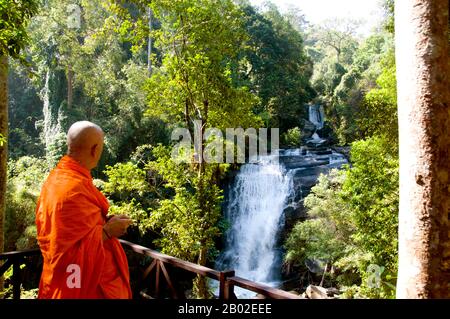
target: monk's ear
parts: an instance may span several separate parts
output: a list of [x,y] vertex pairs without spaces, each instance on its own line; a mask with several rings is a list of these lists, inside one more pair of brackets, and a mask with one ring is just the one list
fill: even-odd
[[94,144],[91,148],[91,156],[95,157],[96,156],[96,152],[98,147],[98,144]]

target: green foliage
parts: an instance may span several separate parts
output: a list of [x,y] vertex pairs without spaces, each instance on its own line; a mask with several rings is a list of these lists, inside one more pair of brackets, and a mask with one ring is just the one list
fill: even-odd
[[237,68],[239,82],[247,86],[258,95],[259,101],[254,110],[264,118],[267,126],[280,128],[281,133],[300,124],[301,119],[306,116],[304,104],[314,95],[309,80],[312,74],[312,66],[304,51],[303,37],[286,18],[280,14],[275,6],[269,5],[263,13],[258,12],[250,6],[243,6],[245,23],[244,27],[249,36],[246,47],[239,53],[242,57]]
[[[346,291],[344,297],[394,298],[395,294],[395,278],[397,271],[398,183],[398,160],[396,154],[390,152],[389,141],[381,137],[373,137],[366,140],[353,143],[351,154],[352,166],[343,171],[331,171],[328,176],[322,175],[317,185],[312,188],[312,192],[305,200],[305,205],[308,209],[309,219],[296,225],[286,242],[287,253],[286,260],[302,268],[306,259],[321,260],[338,268],[337,274],[332,279]],[[368,267],[372,264],[383,267],[379,282],[374,287],[370,285],[372,273]]]
[[36,237],[35,216],[36,203],[40,192],[41,185],[45,178],[48,172],[48,167],[46,161],[41,159],[30,157],[22,157],[17,160],[8,162],[8,176],[6,200],[5,229],[5,251],[11,251],[37,247]]
[[0,55],[6,55],[17,59],[18,58],[25,62],[24,58],[20,56],[20,55],[28,41],[28,37],[26,27],[30,19],[38,10],[38,1],[32,0],[21,1],[1,0],[0,3]]
[[[345,145],[376,133],[372,131],[370,133],[364,126],[369,124],[361,122],[372,121],[372,115],[364,100],[367,92],[377,87],[377,78],[385,72],[391,75],[393,71],[389,61],[393,51],[393,36],[387,32],[377,33],[358,43],[355,38],[353,31],[352,22],[339,21],[328,27],[313,28],[308,37],[308,52],[315,63],[312,81],[314,89],[318,92],[317,102],[324,105],[328,121],[338,138],[340,144]],[[395,111],[387,108],[381,108],[380,114],[384,114],[390,124],[390,115],[395,122]]]
[[122,200],[132,197],[141,197],[148,189],[145,177],[146,177],[145,171],[137,167],[134,163],[129,162],[127,163],[119,163],[113,166],[106,166],[105,174],[108,176],[108,182],[103,185],[103,190],[109,194],[115,194]]
[[120,202],[116,204],[111,205],[109,211],[109,215],[125,215],[133,220],[133,225],[138,227],[141,236],[143,236],[149,228],[148,221],[148,215],[147,211],[143,209],[142,205],[133,198],[130,202]]
[[47,145],[45,149],[46,153],[46,157],[49,169],[53,169],[62,157],[67,152],[66,135],[65,133],[60,132],[54,135],[51,142],[52,143],[47,144]]
[[285,133],[281,136],[281,141],[283,146],[288,147],[299,147],[301,144],[301,130],[297,127],[290,129]]
[[169,189],[173,196],[162,196],[158,201],[158,207],[151,212],[150,225],[163,236],[156,242],[165,253],[195,262],[203,249],[209,250],[211,258],[215,256],[215,245],[214,240],[220,235],[218,224],[220,217],[220,204],[223,198],[222,191],[217,185],[217,181],[224,173],[229,164],[208,165],[201,176],[191,168],[191,164],[177,163],[171,158],[170,148],[159,146],[154,149],[156,160],[148,163],[149,170],[156,173],[163,180],[165,189]]
[[163,50],[164,54],[161,68],[156,70],[146,84],[146,91],[148,95],[148,114],[160,116],[173,123],[184,122],[186,127],[192,127],[193,121],[200,118],[204,125],[221,129],[240,126],[244,127],[259,126],[261,121],[252,113],[252,108],[256,101],[255,96],[249,92],[248,88],[235,85],[232,80],[230,64],[236,61],[238,52],[242,48],[246,35],[242,28],[241,13],[231,1],[204,0],[200,1],[185,0],[176,2],[170,1],[155,1],[151,3],[154,14],[161,22],[161,29],[154,32],[155,45]]
[[[398,140],[395,66],[392,35],[382,33],[373,35],[360,44],[358,49],[347,64],[333,60],[333,57],[316,49],[316,58],[323,60],[315,67],[314,81],[315,87],[320,94],[319,99],[326,107],[328,118],[341,144],[351,144],[351,166],[341,173],[332,173],[327,177],[321,177],[309,196],[304,200],[310,219],[296,225],[286,244],[287,250],[287,260],[302,268],[306,259],[318,259],[332,264],[338,270],[329,278],[343,290],[342,298],[395,298],[395,278],[397,270],[398,182]],[[378,265],[379,273],[378,281],[373,285],[374,275],[372,265]]]
[[[287,250],[286,260],[296,266],[302,268],[305,264],[305,260],[310,259],[319,260],[331,266],[336,266],[336,264],[357,250],[352,236],[355,232],[356,228],[352,220],[352,213],[347,204],[340,195],[341,190],[346,177],[346,171],[333,170],[327,175],[320,175],[317,183],[312,189],[310,194],[305,199],[305,206],[308,210],[309,219],[303,222],[297,223],[286,242],[285,246]],[[353,262],[345,268],[341,275],[334,279],[339,283],[354,282],[354,275],[358,270],[357,265]]]
[[147,172],[131,162],[125,163],[118,163],[113,166],[106,166],[104,173],[107,178],[107,182],[97,181],[97,186],[109,197],[111,205],[109,213],[129,216],[134,221],[134,225],[138,227],[141,235],[145,234],[149,227],[148,222],[149,213],[146,211],[151,207],[153,198],[149,184],[146,178]]
[[[67,8],[72,0],[47,0],[28,28],[31,40],[27,58],[36,77],[27,80],[27,70],[14,62],[10,74],[10,127],[8,145],[12,160],[9,165],[6,222],[6,250],[22,249],[35,246],[34,210],[41,183],[48,172],[65,152],[65,132],[73,121],[88,119],[102,126],[106,133],[105,154],[94,174],[106,179],[94,181],[110,199],[112,214],[126,214],[134,220],[142,236],[158,234],[156,243],[163,252],[204,265],[217,254],[214,243],[225,227],[219,211],[223,196],[219,184],[229,165],[198,163],[177,163],[170,157],[169,128],[184,126],[192,132],[194,120],[203,120],[202,132],[208,128],[272,126],[281,128],[282,143],[289,147],[298,147],[301,136],[300,126],[305,113],[305,104],[314,98],[325,106],[328,121],[343,145],[365,138],[352,146],[352,167],[343,172],[332,171],[328,177],[322,176],[305,201],[311,219],[296,225],[286,244],[288,261],[302,268],[306,259],[322,260],[338,269],[334,279],[349,297],[393,297],[393,277],[396,271],[396,214],[398,206],[398,183],[396,89],[392,35],[380,33],[360,42],[355,38],[353,21],[332,21],[303,33],[306,23],[300,13],[291,11],[284,17],[273,5],[267,4],[264,11],[257,11],[245,2],[237,3],[231,0],[77,1],[81,9],[81,26],[73,28],[68,25]],[[37,9],[36,1],[0,1],[0,53],[19,58],[28,40],[25,27],[31,16]],[[381,290],[371,288],[366,284],[371,275],[366,269],[372,262],[384,267]],[[393,33],[393,1],[385,0],[389,15],[385,29]],[[153,30],[149,35],[147,7],[154,12]],[[206,296],[201,290],[202,282],[197,279],[194,289],[197,296]],[[147,56],[148,36],[153,39],[153,55]],[[153,62],[153,73],[148,72],[148,58]],[[45,151],[46,161],[23,155],[42,157]]]
[[383,2],[383,6],[385,13],[385,19],[384,24],[383,26],[386,31],[392,34],[396,33],[395,32],[394,13],[395,4],[395,0],[384,0]]
[[[0,299],[13,299],[13,286],[12,282],[13,272],[13,268],[12,266],[4,273],[3,278],[4,279],[6,284],[4,288],[0,293]],[[30,289],[25,289],[21,284],[20,291],[20,299],[37,299],[38,292],[38,288]],[[26,264],[22,264],[19,266],[22,271],[26,266]]]
[[[101,175],[105,165],[118,161],[126,161],[137,146],[147,143],[167,142],[168,138],[165,124],[158,118],[142,116],[147,107],[144,93],[142,87],[149,75],[142,54],[142,50],[133,54],[128,43],[116,33],[110,22],[116,18],[107,2],[98,0],[82,1],[77,3],[81,10],[80,25],[74,27],[70,25],[67,9],[74,2],[67,0],[51,0],[44,3],[39,15],[34,18],[29,28],[31,41],[30,54],[33,58],[32,65],[37,75],[31,83],[33,88],[27,83],[31,96],[21,97],[21,86],[16,85],[18,92],[12,92],[12,99],[15,112],[13,128],[23,127],[23,123],[27,123],[27,115],[24,111],[34,106],[39,107],[39,118],[33,118],[33,129],[27,127],[26,134],[33,136],[35,123],[41,133],[41,139],[50,162],[61,153],[59,141],[54,138],[65,132],[73,122],[87,119],[100,125],[106,133],[105,154],[98,168],[94,173]],[[31,143],[21,132],[14,131],[15,140]],[[28,100],[36,98],[35,92],[41,92],[41,102],[31,104]],[[34,154],[39,155],[38,150],[33,148]],[[42,106],[46,107],[42,117]],[[21,84],[20,78],[14,82]]]
[[386,271],[392,274],[396,274],[397,260],[398,192],[398,155],[390,152],[389,141],[381,137],[373,137],[366,140],[355,142],[352,146],[351,157],[353,165],[343,186],[343,196],[347,201],[352,212],[355,223],[359,231],[355,238],[359,244],[373,254],[373,262],[385,267]]
[[7,138],[1,134],[0,135],[0,147],[4,147],[2,146],[7,142]]
[[[242,13],[232,1],[205,0],[199,1],[185,0],[176,2],[172,1],[152,1],[149,5],[160,25],[151,34],[155,44],[162,56],[160,65],[156,65],[149,79],[145,81],[144,89],[147,95],[147,115],[159,118],[170,123],[175,127],[181,123],[192,132],[195,120],[202,120],[202,134],[207,127],[223,129],[229,127],[258,127],[263,123],[252,111],[257,99],[247,87],[234,82],[232,66],[238,63],[239,59],[238,55],[247,37],[242,25]],[[193,165],[174,162],[170,157],[170,148],[159,146],[153,150],[153,158],[145,168],[152,177],[154,182],[162,181],[164,189],[155,186],[152,190],[159,198],[151,211],[149,222],[150,227],[162,235],[156,242],[163,252],[205,265],[208,257],[214,255],[214,240],[219,234],[218,224],[220,213],[221,190],[217,187],[222,165],[206,164]],[[143,27],[145,18],[133,17],[130,11],[114,2],[111,6],[123,20],[116,27],[122,36],[130,36],[134,45],[142,43],[147,31]],[[196,282],[195,289],[199,296],[206,297],[202,284],[201,280]],[[134,1],[141,11],[144,4],[142,1]]]
[[368,92],[364,98],[362,105],[362,115],[357,121],[361,129],[366,136],[379,135],[384,135],[390,140],[389,147],[396,149],[398,142],[398,127],[397,104],[397,91],[396,74],[395,59],[393,51],[390,51],[384,58],[382,62],[383,66],[382,72],[376,81],[377,87]]

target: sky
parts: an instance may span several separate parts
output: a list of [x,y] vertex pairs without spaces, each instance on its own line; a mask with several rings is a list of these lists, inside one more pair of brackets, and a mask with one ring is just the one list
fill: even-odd
[[[285,12],[288,7],[293,5],[301,9],[308,21],[314,24],[318,24],[322,21],[331,18],[337,17],[341,18],[346,17],[365,20],[366,22],[358,32],[364,35],[368,35],[373,28],[379,23],[382,16],[382,12],[380,4],[380,0],[271,0],[271,2],[277,5],[281,12]],[[265,2],[265,0],[250,0],[251,4],[258,6]]]

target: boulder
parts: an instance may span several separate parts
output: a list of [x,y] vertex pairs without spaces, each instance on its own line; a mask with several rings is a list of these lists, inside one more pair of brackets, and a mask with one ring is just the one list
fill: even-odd
[[315,148],[316,147],[322,147],[330,144],[328,140],[326,139],[314,140],[316,139],[309,139],[311,140],[307,140],[306,143],[307,146]]
[[309,285],[307,288],[305,293],[306,293],[307,298],[312,299],[329,299],[328,292],[327,294],[327,289],[319,286]]
[[312,166],[303,168],[295,171],[294,174],[294,182],[305,182],[310,179],[316,177],[316,181],[318,176],[322,173],[326,174],[329,172],[330,168],[326,165],[323,165],[319,166]]
[[288,229],[292,228],[295,223],[296,223],[300,220],[305,220],[307,216],[307,210],[304,206],[302,201],[304,200],[300,201],[297,207],[289,206],[286,207],[283,212],[285,220],[285,228],[289,228]]
[[311,138],[315,132],[316,130],[316,126],[311,122],[305,119],[303,119],[303,127],[301,133],[302,139],[306,140]]
[[342,154],[350,163],[350,146],[332,146],[331,149],[336,152]]
[[325,288],[320,286],[310,285],[309,285],[306,290],[304,294],[305,294],[307,298],[312,299],[330,299],[337,298],[337,294],[338,296],[340,292],[337,288],[332,287],[330,288]]
[[305,159],[300,159],[289,161],[283,162],[284,167],[289,170],[293,169],[304,168],[310,167],[325,166],[329,164],[329,160],[321,160],[321,161],[311,158],[303,158]]

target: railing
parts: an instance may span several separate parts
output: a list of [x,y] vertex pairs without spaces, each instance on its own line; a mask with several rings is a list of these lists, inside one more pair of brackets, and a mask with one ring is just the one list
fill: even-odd
[[[195,274],[210,278],[219,282],[219,294],[218,298],[228,300],[237,298],[234,292],[235,286],[254,292],[269,298],[278,299],[302,299],[301,296],[268,286],[256,283],[240,277],[236,276],[234,271],[219,271],[193,263],[182,260],[124,240],[120,240],[121,244],[125,247],[130,249],[134,252],[152,258],[152,262],[143,272],[139,282],[145,282],[153,270],[155,272],[154,291],[154,296],[151,296],[143,290],[139,291],[140,296],[147,299],[160,298],[160,286],[161,272],[173,299],[181,299],[185,298],[184,294],[177,290],[169,275],[167,265]],[[5,261],[0,268],[0,277],[12,266],[13,268],[12,280],[13,288],[13,299],[20,299],[20,288],[22,283],[22,279],[20,266],[25,262],[27,258],[41,254],[39,249],[33,249],[29,250],[9,252],[0,254],[0,260]]]
[[[265,285],[253,282],[243,278],[236,276],[234,271],[219,271],[193,263],[160,253],[145,247],[124,240],[120,240],[123,246],[130,248],[134,252],[151,257],[154,261],[143,271],[142,281],[145,281],[153,270],[155,270],[155,297],[159,298],[160,278],[162,273],[173,298],[178,299],[182,298],[175,288],[169,275],[165,263],[180,269],[219,281],[219,299],[236,299],[234,292],[234,287],[237,286],[254,292],[269,298],[278,299],[302,299],[301,296],[278,289]],[[145,298],[154,298],[143,292],[139,293]]]
[[22,278],[21,274],[22,272],[20,267],[26,260],[28,258],[41,255],[40,249],[29,249],[31,250],[16,251],[8,252],[0,254],[0,261],[5,261],[0,268],[0,278],[12,265],[13,269],[12,277],[13,291],[13,299],[20,299],[20,289],[22,282]]

